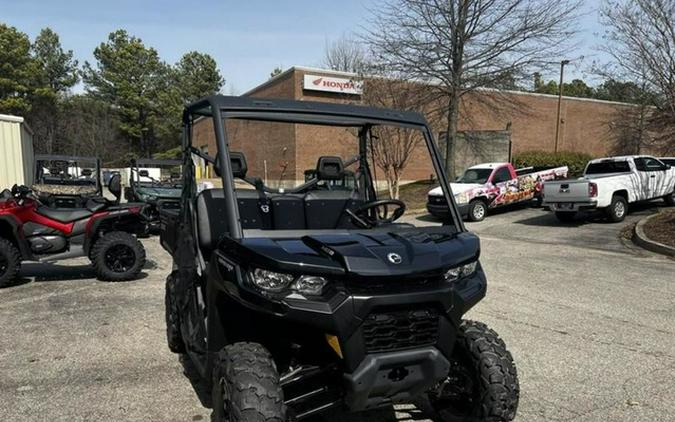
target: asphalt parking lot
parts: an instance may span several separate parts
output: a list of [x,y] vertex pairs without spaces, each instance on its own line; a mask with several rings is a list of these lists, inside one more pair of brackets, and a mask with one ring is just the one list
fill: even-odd
[[[490,280],[488,296],[468,316],[485,322],[500,333],[514,355],[519,372],[522,393],[517,421],[671,421],[675,414],[675,261],[637,249],[619,238],[622,227],[653,211],[649,208],[637,209],[623,225],[591,220],[561,227],[551,214],[539,209],[526,208],[488,217],[484,222],[468,224],[469,229],[481,235],[482,261]],[[41,421],[190,421],[209,420],[209,411],[202,407],[177,358],[165,346],[163,291],[170,260],[155,238],[143,239],[149,260],[143,279],[125,283],[108,283],[95,280],[85,261],[72,261],[71,265],[26,264],[20,284],[0,290],[0,420]],[[397,410],[353,417],[349,420],[425,420],[426,416],[412,406],[400,406]],[[413,218],[420,222],[432,222],[424,216]]]

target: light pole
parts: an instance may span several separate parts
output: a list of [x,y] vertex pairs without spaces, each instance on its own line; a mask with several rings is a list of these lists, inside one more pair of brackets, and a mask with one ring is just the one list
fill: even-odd
[[561,106],[563,91],[563,82],[564,66],[570,63],[570,60],[562,60],[560,63],[560,76],[559,91],[557,111],[556,130],[554,146],[554,152],[557,153],[558,151],[559,136],[561,115]]

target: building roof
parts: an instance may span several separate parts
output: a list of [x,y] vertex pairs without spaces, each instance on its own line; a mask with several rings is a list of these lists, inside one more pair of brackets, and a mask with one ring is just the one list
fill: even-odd
[[216,107],[239,118],[245,118],[257,120],[285,121],[301,123],[330,124],[350,126],[355,126],[372,123],[415,125],[427,125],[426,119],[419,113],[410,111],[403,111],[347,104],[279,99],[267,99],[248,97],[214,95],[200,100],[188,106],[184,118],[188,118],[190,114],[200,116],[212,116],[211,107]]
[[24,118],[19,116],[0,114],[0,121],[4,121],[16,123],[22,123],[24,122]]
[[[312,67],[294,65],[283,71],[279,74],[240,95],[247,96],[252,94],[267,86],[275,84],[289,74],[295,71],[301,71],[307,73],[321,73],[341,77],[362,79],[367,78],[382,78],[381,76],[371,75],[363,75],[351,72],[337,71],[329,69],[325,69]],[[558,95],[540,93],[523,91],[498,89],[494,88],[477,88],[476,91],[489,92],[497,92],[507,94],[523,96],[531,96],[554,99],[558,99]],[[634,106],[634,104],[622,102],[603,100],[591,98],[575,97],[567,96],[563,95],[562,98],[567,101],[574,101],[589,102],[609,104],[629,106]],[[421,82],[419,83],[434,84],[433,82]]]

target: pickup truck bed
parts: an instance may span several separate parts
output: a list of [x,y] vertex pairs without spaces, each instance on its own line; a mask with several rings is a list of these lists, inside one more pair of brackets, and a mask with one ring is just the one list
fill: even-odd
[[630,203],[658,198],[664,198],[667,202],[672,201],[672,196],[675,189],[675,175],[673,169],[654,158],[645,156],[629,156],[625,157],[613,157],[594,160],[588,163],[583,177],[575,180],[552,181],[544,183],[543,196],[543,205],[553,211],[561,221],[571,221],[579,211],[599,209],[603,211],[611,221],[618,222],[624,219]]

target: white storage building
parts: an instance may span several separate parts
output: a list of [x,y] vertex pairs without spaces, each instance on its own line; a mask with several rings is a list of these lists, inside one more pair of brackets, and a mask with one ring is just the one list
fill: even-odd
[[16,184],[29,186],[33,184],[34,174],[34,170],[33,133],[22,117],[0,114],[0,191],[9,188]]

